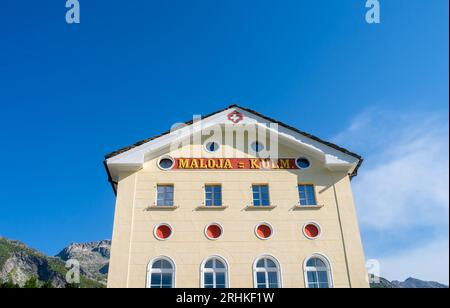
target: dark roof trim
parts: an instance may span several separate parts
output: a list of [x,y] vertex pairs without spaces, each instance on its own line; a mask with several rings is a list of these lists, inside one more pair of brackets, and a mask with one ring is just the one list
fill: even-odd
[[[156,136],[152,137],[136,142],[136,143],[118,150],[108,154],[105,157],[106,160],[113,157],[128,151],[139,146],[156,139],[165,135],[170,134],[170,130]],[[201,120],[205,119],[212,116],[222,112],[233,107],[237,107],[236,105],[232,105],[232,106],[225,108],[210,114],[203,116],[200,117]],[[187,122],[184,122],[185,125],[189,125],[193,124],[193,120],[191,120]]]
[[118,183],[114,181],[113,180],[109,169],[107,163],[105,159],[104,161],[104,166],[106,170],[108,178],[108,181],[111,185],[115,195],[117,195],[117,191],[116,186]]
[[[247,108],[235,104],[222,109],[204,116],[201,116],[201,120],[205,119],[229,109],[234,108],[238,108],[253,114],[266,120],[272,123],[276,123],[281,126],[305,136],[311,139],[326,145],[339,151],[354,157],[359,160],[358,164],[352,174],[350,174],[350,178],[357,176],[358,170],[361,165],[363,161],[363,157],[344,148],[330,142],[326,141],[308,133],[301,131],[296,128],[274,119],[261,114],[251,109]],[[105,158],[104,164],[108,174],[108,180],[112,185],[115,193],[116,193],[116,189],[114,185],[118,183],[113,181],[107,165],[106,160],[123,153],[151,141],[168,134],[172,131],[169,130],[161,134],[139,141],[129,146],[120,149],[106,155]],[[189,125],[193,124],[193,120],[184,123],[185,125]]]

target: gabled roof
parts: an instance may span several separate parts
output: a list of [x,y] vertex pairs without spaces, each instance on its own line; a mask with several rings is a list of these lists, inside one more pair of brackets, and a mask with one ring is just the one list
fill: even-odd
[[[344,148],[313,135],[297,129],[289,125],[259,113],[251,109],[237,105],[231,105],[226,108],[217,111],[201,117],[200,120],[205,120],[228,110],[233,109],[239,109],[267,121],[271,123],[275,123],[289,131],[296,133],[328,147],[356,159],[357,163],[350,175],[351,178],[357,175],[359,169],[364,159],[359,155]],[[120,149],[106,155],[105,158],[104,164],[107,171],[109,180],[111,183],[115,192],[116,192],[116,184],[113,180],[109,166],[109,161],[127,152],[129,152],[137,148],[170,134],[170,130],[163,133],[137,142],[129,146]],[[193,124],[193,120],[191,120],[183,123],[187,126]]]

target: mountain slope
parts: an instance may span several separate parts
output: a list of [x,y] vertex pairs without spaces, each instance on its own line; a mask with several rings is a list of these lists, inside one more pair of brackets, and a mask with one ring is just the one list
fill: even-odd
[[56,256],[64,261],[71,259],[74,259],[79,261],[82,274],[83,274],[90,278],[103,283],[106,284],[109,264],[111,242],[109,239],[97,242],[85,243],[80,244],[74,243],[65,248]]
[[[441,289],[448,288],[448,286],[435,282],[424,281],[417,279],[413,278],[409,278],[403,282],[397,281],[389,281],[381,277],[375,277],[378,278],[378,283],[373,282],[370,284],[371,288],[388,288],[392,289],[403,288],[421,288]],[[374,276],[371,276],[371,281],[374,281]]]
[[448,286],[436,282],[430,281],[424,281],[413,278],[409,278],[403,282],[396,281],[392,281],[392,284],[398,288],[426,288],[441,289],[448,288]]
[[[66,286],[65,276],[67,272],[64,261],[58,258],[46,256],[36,250],[32,249],[20,242],[0,237],[0,283],[11,282],[22,287],[31,277],[36,277],[42,285],[43,282],[50,282],[54,288],[62,288]],[[90,288],[104,287],[102,284],[83,275],[79,276],[81,281],[80,286]]]

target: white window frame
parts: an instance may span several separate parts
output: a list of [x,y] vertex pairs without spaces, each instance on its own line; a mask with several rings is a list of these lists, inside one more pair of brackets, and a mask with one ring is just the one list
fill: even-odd
[[[147,270],[146,288],[151,288],[151,278],[153,273],[163,274],[166,273],[171,273],[172,275],[172,288],[176,288],[175,282],[176,282],[175,276],[176,274],[176,265],[174,261],[169,257],[165,256],[159,256],[154,258],[148,263]],[[156,261],[160,261],[158,260],[163,260],[167,261],[171,264],[172,268],[172,270],[166,269],[153,269],[153,265]]]
[[[252,203],[254,207],[260,207],[264,208],[265,207],[269,207],[272,205],[271,200],[270,185],[268,184],[252,184],[251,190],[252,196]],[[267,187],[268,199],[268,204],[264,205],[262,201],[263,201],[262,194],[262,187]],[[259,188],[258,195],[259,197],[260,205],[255,205],[254,190],[255,186]]]
[[334,288],[333,272],[331,263],[328,257],[323,254],[317,253],[314,254],[306,258],[304,261],[303,267],[304,275],[305,288],[309,288],[308,273],[308,271],[312,271],[312,270],[317,272],[317,268],[311,268],[307,266],[308,261],[312,259],[316,258],[320,260],[325,263],[326,267],[329,284],[329,288]]
[[[175,160],[170,156],[166,156],[168,155],[164,156],[163,156],[158,159],[157,164],[158,168],[164,171],[167,171],[173,169],[175,165]],[[173,161],[172,162],[172,166],[169,168],[163,168],[160,164],[162,160],[167,160],[165,159]]]
[[[222,184],[205,184],[204,187],[204,206],[209,208],[222,207],[223,205],[223,189]],[[212,202],[213,204],[208,206],[207,203],[207,193],[206,191],[207,187],[220,187],[220,200],[221,204],[219,205],[214,204],[215,197],[215,193],[213,188],[212,195]]]
[[[295,159],[295,163],[297,167],[301,170],[306,170],[311,168],[312,164],[312,162],[310,158],[305,156],[300,156]],[[298,164],[298,160],[301,160],[299,159],[304,159],[308,161],[309,162],[309,166],[305,168],[303,168]]]
[[[229,279],[229,265],[225,258],[221,256],[217,255],[212,255],[203,260],[201,264],[200,271],[200,286],[201,288],[205,288],[204,274],[207,273],[213,273],[213,285],[215,289],[216,281],[216,273],[225,273],[225,288],[230,288]],[[220,269],[215,268],[215,260],[217,260],[223,263],[225,267],[225,269],[219,268]],[[211,260],[213,260],[214,267],[213,269],[207,268],[205,268],[206,263]]]
[[[160,183],[155,186],[155,206],[163,208],[165,207],[167,208],[171,208],[175,206],[175,186],[174,184],[166,183]],[[172,205],[159,205],[158,202],[158,188],[161,186],[171,186],[173,191],[172,192]],[[168,200],[164,198],[164,201]]]
[[253,276],[254,288],[258,288],[257,273],[260,272],[264,272],[265,274],[266,285],[267,287],[269,282],[268,277],[268,272],[274,272],[271,268],[270,270],[266,267],[266,263],[264,268],[257,268],[257,263],[262,259],[268,259],[272,261],[276,264],[277,268],[276,268],[278,284],[278,288],[282,288],[283,283],[282,282],[282,273],[280,263],[276,258],[270,255],[262,255],[258,257],[254,260],[253,267]]
[[[298,183],[297,187],[297,191],[299,200],[299,206],[302,207],[306,207],[317,206],[318,204],[316,189],[316,188],[315,184],[307,183]],[[312,187],[313,192],[314,204],[310,203],[308,199],[307,191],[307,187]],[[300,187],[305,187],[305,198],[306,204],[304,205],[301,204],[302,199],[301,198],[300,191]]]

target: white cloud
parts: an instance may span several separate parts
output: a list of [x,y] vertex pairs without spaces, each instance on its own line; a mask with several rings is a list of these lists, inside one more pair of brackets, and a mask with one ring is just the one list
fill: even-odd
[[365,235],[365,246],[370,248],[371,256],[380,259],[382,272],[388,279],[397,280],[405,279],[411,277],[448,283],[449,248],[448,244],[449,212],[449,125],[447,117],[439,114],[413,112],[409,113],[389,112],[373,109],[360,114],[347,129],[336,137],[334,141],[363,154],[365,161],[358,176],[353,181],[354,192],[360,224]]
[[449,160],[448,121],[436,115],[403,115],[398,120],[390,114],[375,111],[362,113],[353,123],[350,128],[336,138],[337,142],[344,143],[349,143],[351,147],[362,148],[366,151],[366,160],[359,176],[353,181],[355,198],[357,202],[360,221],[363,227],[384,230],[388,230],[394,226],[399,227],[430,226],[448,225],[449,203]]

